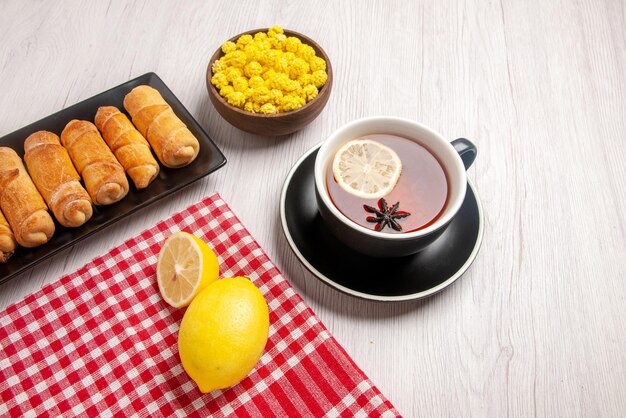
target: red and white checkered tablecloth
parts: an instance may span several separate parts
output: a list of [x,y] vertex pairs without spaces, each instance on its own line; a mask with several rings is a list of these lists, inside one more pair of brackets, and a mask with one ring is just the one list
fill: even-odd
[[[0,416],[190,416],[399,416],[398,412],[356,365],[285,279],[219,195],[215,194],[164,221],[34,294],[0,312]],[[222,277],[241,275],[249,277],[262,290],[270,309],[270,331],[266,350],[256,367],[243,381],[229,389],[202,394],[182,369],[177,350],[177,332],[185,309],[173,309],[162,300],[155,280],[155,265],[161,245],[170,234],[182,229],[199,236],[211,245],[219,257]]]

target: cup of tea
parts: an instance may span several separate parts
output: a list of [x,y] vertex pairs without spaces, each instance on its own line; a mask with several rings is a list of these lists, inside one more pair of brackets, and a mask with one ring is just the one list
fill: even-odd
[[314,172],[316,198],[320,214],[332,233],[347,246],[366,255],[381,257],[396,257],[414,254],[424,249],[442,234],[458,212],[465,198],[467,185],[466,171],[475,160],[477,149],[471,141],[461,138],[450,142],[438,133],[426,126],[411,120],[395,117],[377,116],[363,118],[344,125],[329,136],[322,144],[316,156]]

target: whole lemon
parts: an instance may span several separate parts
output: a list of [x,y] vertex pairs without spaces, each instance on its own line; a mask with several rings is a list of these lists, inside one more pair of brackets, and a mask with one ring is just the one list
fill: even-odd
[[210,284],[195,297],[185,312],[179,331],[178,342],[179,354],[185,371],[197,384],[201,392],[206,393],[215,390],[229,387],[241,381],[255,367],[263,352],[268,338],[269,326],[269,315],[267,303],[259,289],[246,277],[222,278]]

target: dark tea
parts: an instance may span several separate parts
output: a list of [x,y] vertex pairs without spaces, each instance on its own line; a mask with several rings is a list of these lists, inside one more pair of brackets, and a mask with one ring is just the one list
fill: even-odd
[[[394,188],[381,199],[368,199],[357,196],[343,189],[334,178],[332,163],[328,168],[326,178],[327,188],[332,201],[339,211],[352,221],[366,228],[387,233],[403,233],[417,231],[434,223],[443,212],[448,198],[448,183],[444,169],[436,158],[426,148],[411,140],[399,136],[386,134],[374,134],[359,138],[375,141],[393,150],[401,160],[402,169]],[[391,223],[384,226],[385,219],[397,223],[392,227]],[[393,213],[397,214],[392,221],[388,218]]]

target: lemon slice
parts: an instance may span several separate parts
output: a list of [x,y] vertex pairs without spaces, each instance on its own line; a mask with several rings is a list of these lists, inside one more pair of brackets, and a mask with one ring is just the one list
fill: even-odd
[[189,305],[195,296],[207,286],[219,277],[219,263],[216,255],[206,243],[193,235],[185,232],[180,231],[173,234],[165,241],[159,253],[156,270],[158,286],[161,294],[165,301],[170,305],[177,308]]
[[368,139],[359,139],[347,142],[336,152],[332,166],[334,177],[340,187],[350,194],[367,199],[376,199],[387,195],[395,186],[399,178],[402,168],[402,162],[394,150],[376,141]]

